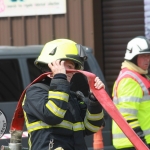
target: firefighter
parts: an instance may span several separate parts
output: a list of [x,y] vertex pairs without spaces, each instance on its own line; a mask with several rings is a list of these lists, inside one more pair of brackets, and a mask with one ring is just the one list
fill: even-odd
[[[128,42],[124,59],[124,62],[122,63],[121,70],[117,79],[115,82],[113,89],[113,101],[119,111],[130,126],[136,133],[142,141],[146,144],[149,149],[150,147],[150,79],[148,75],[148,70],[150,62],[150,42],[146,37],[142,36],[139,36],[132,39],[132,40]],[[135,150],[134,146],[132,144],[129,140],[114,121],[113,121],[112,125],[113,143],[113,144],[116,149],[125,150]]]
[[[30,150],[48,150],[55,149],[59,147],[65,150],[87,150],[87,147],[84,138],[86,135],[90,135],[98,131],[104,124],[103,112],[102,107],[93,94],[89,91],[88,101],[80,91],[74,92],[70,90],[70,81],[74,74],[72,73],[66,73],[66,69],[73,69],[82,70],[84,66],[84,62],[87,58],[84,51],[84,46],[78,44],[73,41],[66,39],[57,39],[50,42],[46,43],[42,50],[40,55],[35,61],[35,65],[43,72],[47,72],[51,71],[53,73],[49,75],[44,79],[40,82],[42,86],[37,85],[37,83],[34,84],[27,89],[23,103],[23,108],[27,130],[28,130],[29,138],[28,142]],[[104,85],[100,79],[96,76],[94,85],[96,89],[104,88]],[[48,86],[48,90],[44,88]]]

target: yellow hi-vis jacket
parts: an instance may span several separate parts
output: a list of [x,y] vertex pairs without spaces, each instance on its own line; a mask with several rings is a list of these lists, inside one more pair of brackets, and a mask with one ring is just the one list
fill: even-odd
[[[147,143],[150,144],[150,81],[145,77],[141,75],[134,71],[126,69],[122,69],[120,73],[117,80],[116,81],[113,88],[113,101],[116,106],[124,118],[128,121],[131,128],[133,128],[140,127],[144,133],[144,137]],[[112,125],[113,143],[114,147],[117,149],[125,148],[134,147],[132,144],[125,135],[115,122],[113,121]]]

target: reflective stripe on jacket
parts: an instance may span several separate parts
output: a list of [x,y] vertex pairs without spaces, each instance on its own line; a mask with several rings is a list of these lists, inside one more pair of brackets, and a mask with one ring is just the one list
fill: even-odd
[[[143,131],[145,138],[146,142],[150,145],[150,91],[149,93],[150,85],[150,81],[146,78],[139,74],[131,70],[126,69],[122,69],[120,73],[117,80],[114,85],[113,92],[113,101],[120,112],[123,116],[129,123],[129,125],[133,128],[138,127],[140,126]],[[112,126],[113,140],[113,144],[116,149],[119,149],[129,147],[133,147],[132,143],[129,141],[125,135],[114,121],[113,120]]]

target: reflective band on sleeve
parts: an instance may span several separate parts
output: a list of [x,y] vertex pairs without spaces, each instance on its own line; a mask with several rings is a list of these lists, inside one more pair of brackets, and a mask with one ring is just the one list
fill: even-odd
[[120,108],[119,110],[122,114],[125,113],[134,115],[138,115],[137,114],[138,111],[136,109],[126,108]]
[[86,116],[88,120],[94,121],[101,120],[102,119],[104,115],[103,110],[101,113],[95,114],[91,114],[87,109],[86,114]]
[[71,130],[73,129],[73,123],[69,122],[70,121],[63,120],[61,123],[54,126],[52,127],[56,127],[65,128]]
[[139,127],[140,125],[138,121],[135,121],[128,124],[132,127],[131,128]]
[[99,132],[97,131],[101,128],[96,126],[95,126],[89,123],[86,117],[85,116],[84,123],[85,127],[92,132]]
[[118,104],[122,102],[137,102],[137,103],[141,102],[142,99],[141,98],[133,97],[122,97],[118,98],[114,97],[113,102],[116,104]]
[[48,99],[52,99],[52,98],[65,101],[66,102],[68,102],[69,95],[63,92],[57,92],[49,91],[49,95]]
[[78,123],[74,123],[73,126],[73,131],[76,131],[85,130],[85,128],[83,122],[76,122]]
[[137,116],[124,116],[125,120],[137,120],[138,119]]
[[49,100],[47,104],[46,105],[47,108],[55,115],[61,118],[64,118],[64,116],[66,112],[67,111],[60,108],[53,102]]
[[150,129],[146,130],[143,130],[145,136],[148,135],[150,135]]

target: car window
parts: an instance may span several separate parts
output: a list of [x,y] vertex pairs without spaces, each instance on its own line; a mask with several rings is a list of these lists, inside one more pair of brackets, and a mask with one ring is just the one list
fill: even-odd
[[34,65],[35,58],[31,58],[27,59],[27,64],[29,72],[29,74],[31,82],[35,79],[40,75],[41,75],[42,72]]
[[90,68],[86,60],[84,63],[84,70],[90,72],[91,72]]
[[7,102],[14,101],[18,101],[21,93],[22,93],[23,89],[23,85],[21,77],[20,69],[19,68],[19,64],[17,59],[1,59],[0,62],[0,102]]

